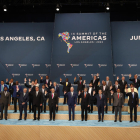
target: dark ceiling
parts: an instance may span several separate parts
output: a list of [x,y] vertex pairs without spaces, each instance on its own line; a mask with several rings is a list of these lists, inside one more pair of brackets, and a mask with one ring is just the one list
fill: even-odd
[[[110,20],[113,21],[139,21],[140,19],[140,0],[124,0],[120,1],[116,0],[0,0],[0,22],[53,22],[55,18],[55,13],[93,13],[104,12],[109,12],[110,14]],[[7,8],[7,12],[3,12],[3,7],[5,4]],[[56,10],[56,6],[58,5],[60,9],[60,11],[58,12]],[[108,6],[109,4],[110,10],[106,10],[106,6]]]

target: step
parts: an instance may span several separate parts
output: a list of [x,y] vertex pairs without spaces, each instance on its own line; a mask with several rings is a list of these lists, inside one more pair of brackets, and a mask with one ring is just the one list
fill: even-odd
[[[56,113],[56,120],[68,120],[69,118],[68,111],[58,111],[58,113]],[[17,113],[13,113],[13,110],[9,110],[8,113],[8,119],[19,119],[19,110]],[[98,112],[96,111],[91,114],[90,112],[88,115],[88,120],[98,120]],[[108,113],[104,115],[104,120],[114,120],[115,115],[110,112],[108,112]],[[130,121],[128,120],[130,120],[130,115],[126,112],[122,112],[122,120]],[[41,113],[40,115],[40,119],[49,119],[49,111],[45,112],[47,113]],[[81,111],[75,111],[75,120],[81,120]],[[27,119],[33,119],[33,113],[28,113],[27,115]],[[140,112],[138,112],[137,119],[137,121],[140,121]],[[23,119],[24,117],[24,112],[23,114]]]
[[[59,104],[59,110],[62,111],[68,111],[68,105]],[[81,105],[77,105],[75,108],[76,111],[81,111]],[[9,106],[8,109],[9,110],[14,110],[14,105],[13,104]],[[124,106],[122,109],[122,111],[128,111],[128,106]],[[97,106],[94,105],[93,108],[94,111],[97,111],[98,110]],[[112,107],[110,104],[108,107],[108,111],[112,111]],[[48,104],[46,107],[46,110],[49,110]],[[140,112],[140,107],[139,108],[138,106],[137,111]],[[27,110],[29,110],[29,106],[27,106]],[[18,105],[17,108],[19,108]]]

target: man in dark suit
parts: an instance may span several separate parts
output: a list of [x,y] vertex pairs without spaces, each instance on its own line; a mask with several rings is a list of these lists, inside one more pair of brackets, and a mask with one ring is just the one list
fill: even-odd
[[84,87],[84,92],[81,93],[79,90],[79,94],[78,97],[79,95],[82,100],[81,101],[81,119],[83,122],[84,118],[84,110],[85,112],[85,121],[87,121],[87,110],[90,105],[90,94],[86,91],[89,89],[85,88]]
[[138,89],[138,88],[140,85],[140,80],[136,77],[139,77],[135,74],[133,79],[131,79],[132,75],[130,73],[129,75],[129,80],[133,82],[134,83],[134,87]]
[[[102,94],[102,90],[100,89],[97,91],[99,92],[96,96],[95,94],[95,90],[93,93],[93,98],[96,98],[97,100],[98,114],[98,122],[100,122],[101,120],[101,115],[102,113],[102,123],[104,120],[104,109],[106,106],[106,99],[105,95]],[[95,95],[95,96],[94,97],[94,95]]]
[[121,91],[119,92],[123,93],[124,101],[125,99],[125,86],[127,85],[127,81],[125,81],[125,77],[123,75],[121,80],[120,81],[118,76],[117,78],[118,83],[121,87]]
[[[70,92],[71,83],[69,81],[67,77],[65,82],[62,82],[62,79],[60,77],[60,84],[64,85],[63,86],[63,94],[65,90],[67,93]],[[64,95],[64,100],[63,104],[67,104],[66,103],[68,99],[67,100],[65,93]]]
[[[57,93],[58,99],[58,104],[59,102],[60,95],[60,91],[59,87],[56,82],[53,82],[52,86],[51,84],[51,89],[54,88],[55,90],[56,95]],[[58,106],[57,104],[56,111],[57,113],[58,111]]]
[[51,90],[51,93],[47,94],[47,92],[45,92],[45,96],[48,98],[49,98],[48,104],[49,104],[50,118],[49,122],[50,121],[52,120],[52,112],[53,114],[53,121],[55,121],[55,112],[56,108],[58,105],[58,96],[56,92],[55,94],[55,90],[53,87]]
[[90,83],[88,89],[88,91],[87,91],[90,95],[90,106],[88,108],[88,113],[91,113],[89,112],[93,113],[93,104],[96,104],[96,99],[93,100],[92,95],[93,97],[93,91],[94,91],[92,83]]
[[120,89],[118,88],[116,93],[115,93],[112,91],[111,90],[111,94],[114,100],[114,104],[113,105],[115,108],[115,118],[114,122],[117,122],[117,118],[118,112],[119,110],[119,121],[122,122],[121,119],[121,110],[124,104],[124,100],[123,93],[120,93]]
[[42,79],[44,78],[42,77],[41,76],[40,83],[47,84],[49,87],[50,85],[50,81],[52,80],[49,80],[49,76],[46,76],[46,79]]
[[[106,86],[110,87],[108,88],[110,89],[110,88],[112,85],[112,81],[109,80],[109,76],[106,76]],[[111,106],[111,95],[110,90],[108,92],[109,103]]]
[[[35,92],[35,89],[36,85],[35,87],[34,82],[33,80],[29,86],[26,82],[27,81],[25,77],[24,82],[25,87],[29,88],[30,89],[29,96],[29,113],[33,112],[34,111],[33,106],[33,101],[32,92]],[[29,81],[30,83],[30,78]]]
[[10,92],[6,91],[8,90],[7,87],[4,87],[4,91],[0,92],[1,97],[0,100],[1,114],[1,119],[0,120],[4,119],[3,118],[3,109],[5,109],[5,120],[7,120],[7,113],[8,107],[10,104]]
[[77,95],[74,91],[74,89],[72,86],[70,89],[70,92],[66,93],[66,91],[63,93],[67,95],[68,99],[68,104],[67,102],[69,109],[69,121],[71,121],[71,108],[72,110],[72,115],[73,113],[72,119],[74,122],[75,109],[77,101]]
[[98,83],[100,80],[98,72],[96,76],[95,74],[93,80],[92,80],[89,82],[93,84],[93,87],[96,93],[98,93],[98,89],[97,85],[98,87]]
[[25,88],[24,87],[23,92],[17,92],[17,93],[19,96],[19,104],[20,116],[18,120],[22,120],[22,114],[24,108],[24,120],[28,119],[27,118],[27,103],[29,99],[29,93],[27,93],[27,88]]
[[40,120],[40,106],[42,106],[43,99],[42,94],[42,92],[39,92],[39,87],[36,86],[35,89],[36,91],[31,93],[33,97],[33,101],[34,113],[34,119],[32,120],[36,120],[36,112],[36,108],[38,108],[38,118],[37,119]]
[[130,107],[130,121],[131,123],[133,121],[132,116],[132,112],[134,108],[134,121],[137,122],[137,108],[139,104],[139,100],[138,95],[135,91],[134,93],[134,88],[131,88],[131,92],[128,93],[128,90],[126,90],[126,96],[129,96],[129,100],[128,104]]
[[[17,85],[16,84],[13,79],[12,77],[8,83],[8,77],[6,80],[6,84],[10,86],[8,87],[12,87],[13,85]],[[9,91],[11,95],[10,97],[11,99],[10,98],[10,102],[12,98],[12,105],[14,102],[13,93],[13,89],[11,88],[9,88]]]
[[[118,84],[118,81],[115,81],[115,85],[112,87],[111,85],[110,90],[114,92],[112,93],[116,93],[118,88],[121,90],[121,88]],[[114,106],[112,106],[112,113],[114,113]],[[114,102],[114,97],[113,99],[113,104]]]
[[[83,89],[84,91],[86,81],[84,80],[83,82],[81,75],[79,78],[79,81],[76,81],[76,76],[74,79],[74,84],[75,84],[79,85],[77,87],[77,92],[80,92],[78,91],[83,92]],[[78,99],[78,103],[79,105],[80,98],[79,96]]]
[[42,97],[43,99],[42,102],[43,100],[42,105],[40,108],[42,113],[43,107],[44,104],[44,113],[46,113],[46,104],[47,98],[45,96],[45,91],[49,92],[45,89],[45,85],[43,83],[41,90],[40,88],[40,92],[42,92]]
[[106,106],[105,111],[107,114],[108,109],[107,100],[109,91],[110,91],[109,87],[107,86],[105,81],[103,81],[101,86],[100,87],[101,91],[102,89],[102,94],[105,95],[106,99]]
[[13,89],[13,91],[14,105],[14,112],[12,113],[16,113],[17,111],[17,100],[18,102],[18,106],[19,104],[19,95],[17,95],[17,93],[19,88],[19,92],[23,92],[23,90],[21,86],[19,85],[18,81],[16,81],[16,85],[15,85],[8,87]]

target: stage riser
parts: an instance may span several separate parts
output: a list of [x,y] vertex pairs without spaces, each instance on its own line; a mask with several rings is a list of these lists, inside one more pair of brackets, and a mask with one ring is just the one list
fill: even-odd
[[[54,119],[58,120],[56,119],[61,120],[68,120],[69,119],[69,115],[67,114],[56,114],[56,118]],[[13,114],[9,113],[8,115],[8,119],[19,119],[19,114],[17,113],[18,114],[11,113]],[[115,116],[116,115],[104,115],[104,120],[114,120]],[[93,115],[89,114],[88,116],[88,120],[98,120],[98,115]],[[41,114],[40,117],[40,119],[49,119],[49,114]],[[130,119],[130,115],[122,115],[122,120],[129,121]],[[81,114],[76,114],[75,116],[75,120],[81,120]],[[33,114],[27,114],[27,119],[33,119]],[[140,121],[140,115],[137,116],[137,121]],[[24,114],[23,112],[23,117],[22,117],[24,120]],[[119,117],[118,115],[118,119],[119,121]]]
[[[60,111],[68,111],[68,106],[64,106],[60,105],[59,108]],[[75,111],[81,111],[81,106],[76,106],[75,109]],[[14,105],[10,105],[8,108],[8,110],[14,110]],[[124,106],[122,109],[122,111],[128,111],[128,106]],[[98,111],[98,108],[95,106],[93,106],[93,111]],[[112,111],[112,106],[108,106],[108,111]],[[49,108],[50,107],[46,106],[46,110],[49,110]],[[139,108],[138,106],[137,111],[140,112],[140,107]],[[29,106],[27,108],[29,111]],[[19,110],[18,106],[17,107]]]

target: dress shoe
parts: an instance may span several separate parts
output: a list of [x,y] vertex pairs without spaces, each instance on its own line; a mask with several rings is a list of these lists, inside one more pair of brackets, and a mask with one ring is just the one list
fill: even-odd
[[114,122],[117,122],[117,120],[114,120]]
[[101,121],[104,122],[104,120]]
[[27,112],[30,113],[31,113],[31,111]]
[[120,122],[122,122],[121,119]]
[[93,113],[93,111],[90,112]]
[[16,111],[12,112],[14,113],[18,112]]
[[18,119],[18,121],[22,120],[23,119]]
[[107,112],[108,111],[104,112],[107,113]]
[[38,121],[40,121],[40,118],[38,118]]
[[26,121],[26,118],[23,119]]
[[3,120],[3,118],[0,118],[0,120]]
[[49,119],[50,122],[52,119]]
[[87,112],[90,113],[90,111]]
[[112,114],[114,114],[114,111],[112,111]]
[[74,120],[75,119],[71,120],[74,121]]
[[67,121],[72,121],[70,119]]
[[100,120],[97,121],[100,122]]
[[84,120],[87,121],[87,119]]
[[132,122],[132,120],[129,121]]
[[33,121],[37,120],[35,119],[37,118],[33,119]]
[[4,119],[7,120],[7,118]]
[[46,113],[46,111],[43,112]]
[[83,121],[83,120],[84,119],[80,120]]
[[55,119],[52,120],[55,121]]
[[133,121],[136,122],[137,122],[137,120]]

